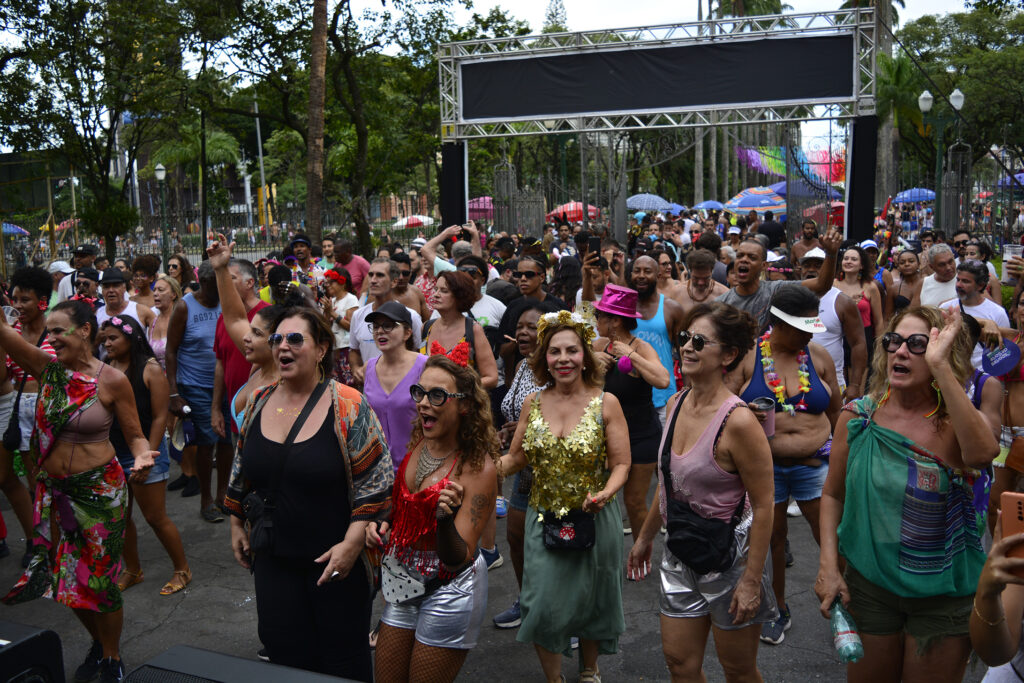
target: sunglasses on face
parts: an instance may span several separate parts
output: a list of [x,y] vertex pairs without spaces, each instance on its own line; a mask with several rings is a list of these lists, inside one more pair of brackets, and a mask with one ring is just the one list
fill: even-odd
[[400,270],[399,273],[400,277],[404,278],[408,278],[411,274],[411,270]]
[[286,341],[290,347],[298,349],[304,344],[305,337],[302,333],[296,332],[291,332],[286,334],[276,333],[269,335],[268,339],[268,343],[272,348],[280,345],[282,341]]
[[390,333],[400,324],[392,320],[385,320],[367,323],[367,324],[372,334],[378,330],[382,330],[386,333]]
[[954,241],[954,246],[958,247],[965,246],[970,242],[967,240],[962,240],[960,241]]
[[695,351],[700,352],[704,349],[705,345],[722,345],[721,343],[710,339],[701,334],[692,334],[686,330],[680,332],[677,338],[678,346],[683,348],[688,342],[692,341],[692,346]]
[[476,276],[481,274],[479,269],[475,267],[469,266],[458,267],[458,271],[466,273],[472,276]]
[[517,271],[513,273],[513,277],[518,278],[516,279],[522,278],[531,279],[540,275],[541,274],[537,272],[527,271]]
[[178,269],[181,267],[177,264],[172,263],[168,265],[168,270],[177,269]]
[[921,333],[913,334],[906,338],[894,332],[883,334],[882,341],[883,348],[889,353],[894,353],[906,342],[908,351],[916,356],[925,353],[927,347],[930,339],[928,335]]
[[418,384],[415,384],[410,387],[410,395],[414,402],[418,404],[426,396],[430,405],[437,407],[444,405],[450,398],[462,398],[468,395],[465,393],[452,393],[440,388],[433,388],[428,391]]

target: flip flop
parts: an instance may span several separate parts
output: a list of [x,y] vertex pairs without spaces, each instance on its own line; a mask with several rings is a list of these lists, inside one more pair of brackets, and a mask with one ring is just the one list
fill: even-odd
[[190,584],[192,577],[190,569],[178,570],[174,572],[171,580],[166,583],[160,591],[161,596],[171,595],[180,591]]

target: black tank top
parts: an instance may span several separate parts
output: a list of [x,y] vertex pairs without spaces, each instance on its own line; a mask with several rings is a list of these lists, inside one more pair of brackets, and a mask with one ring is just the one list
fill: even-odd
[[614,395],[619,401],[629,429],[631,443],[655,435],[660,435],[662,430],[661,424],[653,404],[652,395],[652,387],[641,377],[623,373],[618,369],[617,362],[613,362],[605,376],[605,391]]
[[[131,381],[138,415],[143,435],[148,441],[152,424],[152,407],[150,391],[146,386],[144,381],[141,377],[138,382]],[[115,414],[110,430],[109,439],[116,453],[124,455],[130,454],[131,450],[123,434]]]
[[284,444],[266,439],[261,430],[262,409],[255,417],[247,431],[242,454],[242,472],[253,488],[273,502],[274,556],[312,561],[345,537],[351,516],[348,483],[343,457],[334,429],[332,410],[328,412],[320,428],[312,438],[294,442],[289,453],[285,453]]

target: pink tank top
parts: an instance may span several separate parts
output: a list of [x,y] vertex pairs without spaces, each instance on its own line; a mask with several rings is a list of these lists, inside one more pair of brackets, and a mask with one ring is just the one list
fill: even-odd
[[[673,497],[678,501],[688,503],[692,509],[703,517],[729,522],[736,509],[740,499],[747,494],[739,474],[724,471],[714,459],[716,446],[727,418],[737,406],[745,404],[738,396],[732,396],[721,405],[707,427],[691,449],[680,455],[672,452],[669,468],[672,477]],[[664,478],[660,465],[657,470],[660,484],[659,502],[663,523],[667,523]],[[663,437],[671,443],[672,435],[666,433]]]

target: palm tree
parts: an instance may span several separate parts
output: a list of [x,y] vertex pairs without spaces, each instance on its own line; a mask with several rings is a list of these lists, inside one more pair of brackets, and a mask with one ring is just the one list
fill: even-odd
[[[165,141],[154,151],[150,165],[162,164],[169,168],[176,168],[181,172],[187,174],[187,169],[195,165],[200,193],[204,181],[202,176],[200,127],[196,121],[187,121],[179,126],[177,138]],[[226,132],[208,127],[206,131],[206,156],[208,165],[233,164],[237,163],[240,157],[238,140]],[[181,205],[179,194],[179,206]]]
[[324,154],[325,98],[325,86],[327,39],[327,0],[315,0],[313,4],[313,26],[311,36],[311,51],[309,85],[306,222],[306,231],[314,243],[319,243],[322,234]]

